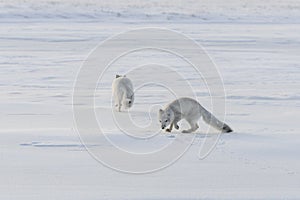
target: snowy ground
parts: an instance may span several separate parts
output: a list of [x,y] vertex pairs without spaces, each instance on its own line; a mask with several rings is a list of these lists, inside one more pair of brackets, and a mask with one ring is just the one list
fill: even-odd
[[[299,1],[266,1],[261,5],[256,2],[249,4],[244,1],[230,1],[225,5],[222,1],[202,2],[206,6],[184,4],[182,8],[178,5],[169,8],[171,3],[164,1],[160,4],[140,3],[133,1],[124,1],[120,4],[116,1],[83,4],[81,0],[74,4],[67,0],[60,4],[56,1],[44,1],[38,3],[32,1],[0,1],[0,92],[0,136],[0,156],[1,164],[0,199],[182,199],[300,199],[300,175],[300,130],[299,125],[300,103],[300,48]],[[72,110],[72,99],[73,85],[80,66],[89,53],[98,43],[115,34],[134,28],[146,27],[167,28],[181,32],[203,45],[219,69],[223,79],[227,96],[226,103],[226,122],[236,131],[231,134],[223,134],[212,152],[204,160],[199,160],[198,153],[203,140],[215,136],[215,132],[205,136],[203,128],[194,135],[182,135],[177,132],[170,135],[158,134],[154,145],[144,146],[125,139],[121,132],[114,129],[110,132],[110,137],[115,141],[136,152],[146,152],[170,142],[187,144],[194,138],[191,147],[179,160],[169,167],[154,173],[138,175],[120,173],[105,167],[92,158],[81,143],[74,126]],[[147,94],[142,92],[132,110],[134,116],[144,117],[143,104],[149,106],[153,100],[164,105],[169,99],[151,98]],[[210,107],[208,93],[196,80],[197,97],[205,107]],[[96,105],[100,114],[108,111],[108,101],[98,97]],[[190,73],[188,67],[181,66],[184,75],[194,81],[195,75]],[[96,148],[102,148],[109,152],[113,146],[99,143]],[[106,81],[103,93],[109,94],[110,81]],[[136,163],[140,166],[150,166],[156,163]],[[149,72],[144,76],[152,76]],[[150,132],[142,132],[147,136]]]

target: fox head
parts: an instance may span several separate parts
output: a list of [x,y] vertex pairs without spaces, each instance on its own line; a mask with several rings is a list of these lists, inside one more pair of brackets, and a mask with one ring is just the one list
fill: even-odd
[[124,99],[123,101],[123,105],[127,108],[131,108],[134,102],[134,95],[132,94],[131,96]]
[[163,129],[170,125],[170,123],[172,123],[174,119],[174,112],[171,110],[164,110],[160,109],[159,112],[159,121],[161,125],[162,130]]

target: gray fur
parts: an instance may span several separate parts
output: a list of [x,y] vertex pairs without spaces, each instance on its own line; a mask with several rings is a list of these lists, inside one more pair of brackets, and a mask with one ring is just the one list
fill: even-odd
[[198,120],[202,117],[205,122],[209,124],[215,128],[224,132],[232,132],[233,130],[226,124],[220,121],[208,111],[203,107],[195,100],[190,98],[179,98],[168,105],[164,110],[160,109],[159,112],[159,119],[161,124],[161,128],[164,129],[170,125],[170,127],[166,129],[167,132],[171,132],[174,125],[175,129],[179,129],[178,122],[184,118],[190,125],[190,129],[181,131],[184,133],[190,133],[195,131],[199,128],[198,124]]

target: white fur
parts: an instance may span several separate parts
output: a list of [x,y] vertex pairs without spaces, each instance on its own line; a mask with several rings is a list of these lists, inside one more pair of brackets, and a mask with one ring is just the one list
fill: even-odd
[[131,80],[124,76],[121,76],[117,75],[112,84],[112,89],[114,101],[114,104],[116,108],[120,113],[121,109],[121,108],[128,109],[131,107],[132,107],[134,100],[134,94],[133,85],[131,81]]
[[176,129],[180,129],[177,123],[182,119],[185,119],[191,127],[190,129],[181,131],[184,133],[188,133],[196,131],[199,127],[197,123],[201,116],[205,122],[211,125],[215,128],[224,132],[232,132],[232,129],[226,124],[220,121],[209,112],[203,107],[195,100],[190,98],[180,98],[167,105],[167,106],[164,110],[160,109],[159,112],[159,119],[161,124],[161,128],[163,129],[170,125],[170,127],[165,131],[171,132],[174,125]]

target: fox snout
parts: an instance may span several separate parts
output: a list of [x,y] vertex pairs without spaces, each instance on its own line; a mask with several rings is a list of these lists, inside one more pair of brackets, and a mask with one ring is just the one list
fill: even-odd
[[163,125],[160,127],[163,129],[166,127]]

